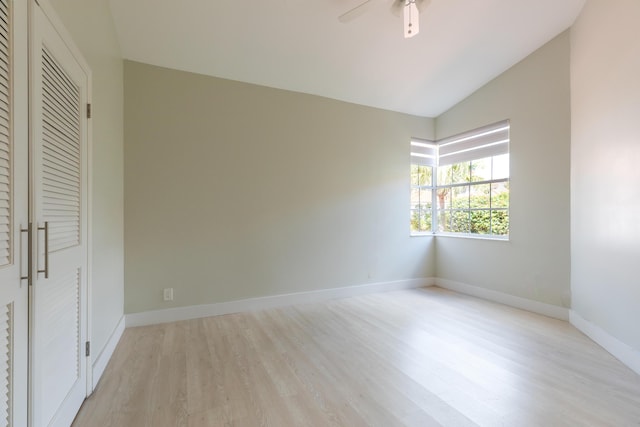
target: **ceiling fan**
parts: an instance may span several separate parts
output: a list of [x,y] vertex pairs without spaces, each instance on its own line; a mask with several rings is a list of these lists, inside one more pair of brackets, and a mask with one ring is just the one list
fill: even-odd
[[[430,4],[431,0],[393,0],[391,10],[397,16],[403,15],[404,19],[404,37],[409,38],[414,36],[419,33],[419,13],[425,9]],[[338,17],[338,20],[343,23],[348,22],[360,16],[374,4],[377,0],[366,0]]]

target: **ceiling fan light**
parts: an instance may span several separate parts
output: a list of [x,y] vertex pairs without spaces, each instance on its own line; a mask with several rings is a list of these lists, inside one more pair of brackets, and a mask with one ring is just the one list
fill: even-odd
[[415,0],[411,1],[411,0],[406,3],[404,10],[404,38],[411,38],[419,33],[419,12]]

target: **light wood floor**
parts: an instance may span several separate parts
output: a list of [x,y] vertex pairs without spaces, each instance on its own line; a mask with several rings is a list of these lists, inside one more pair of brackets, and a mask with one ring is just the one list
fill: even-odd
[[385,293],[321,303],[127,329],[94,394],[84,404],[73,426],[77,427],[141,426],[386,426],[640,426],[640,377],[631,371],[567,323],[435,288]]

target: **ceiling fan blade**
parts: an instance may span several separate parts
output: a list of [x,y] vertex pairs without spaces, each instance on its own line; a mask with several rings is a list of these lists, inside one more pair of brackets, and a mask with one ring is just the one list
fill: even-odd
[[393,15],[399,17],[403,16],[403,12],[406,5],[406,0],[394,0],[392,3],[391,8],[390,8]]
[[415,2],[419,12],[422,12],[430,5],[431,1],[432,0],[416,0]]
[[338,17],[338,21],[345,23],[351,21],[356,18],[360,16],[369,9],[369,8],[376,0],[365,0],[364,2],[356,6]]

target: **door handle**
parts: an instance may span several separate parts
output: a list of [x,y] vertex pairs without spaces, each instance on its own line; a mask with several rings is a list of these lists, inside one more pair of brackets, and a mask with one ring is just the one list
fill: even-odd
[[44,269],[42,270],[38,269],[37,273],[44,273],[44,277],[47,278],[49,277],[49,223],[47,220],[44,224],[44,227],[38,227],[37,230],[40,231],[44,231]]
[[[21,233],[27,233],[27,275],[22,277],[21,275],[20,280],[27,280],[28,286],[31,286],[32,282],[31,277],[33,262],[31,247],[32,241],[32,225],[33,224],[29,223],[26,229],[21,228]],[[21,246],[21,254],[24,252]]]

